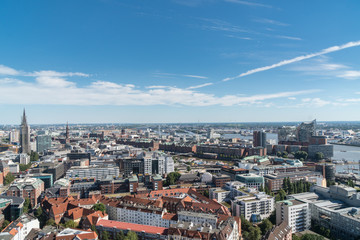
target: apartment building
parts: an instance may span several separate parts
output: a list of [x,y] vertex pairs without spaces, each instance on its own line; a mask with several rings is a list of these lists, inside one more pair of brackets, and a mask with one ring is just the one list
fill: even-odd
[[234,216],[239,216],[243,215],[247,220],[254,222],[258,222],[264,219],[269,217],[274,210],[274,197],[268,195],[262,192],[259,192],[252,189],[248,189],[245,191],[243,191],[243,195],[235,197],[231,202],[231,206],[232,212]]
[[276,203],[276,224],[278,225],[284,222],[291,227],[293,233],[300,232],[309,229],[311,225],[311,216],[309,208],[308,203],[293,199],[295,200],[287,200]]
[[38,203],[38,199],[41,194],[42,191],[44,191],[44,183],[42,180],[35,178],[25,178],[21,179],[16,179],[10,186],[6,192],[7,196],[12,196],[25,198],[29,198],[32,206],[34,206]]
[[36,228],[40,228],[40,224],[37,218],[34,217],[26,213],[24,213],[17,219],[9,224],[0,234],[0,239],[22,240],[24,240],[31,230],[31,229]]

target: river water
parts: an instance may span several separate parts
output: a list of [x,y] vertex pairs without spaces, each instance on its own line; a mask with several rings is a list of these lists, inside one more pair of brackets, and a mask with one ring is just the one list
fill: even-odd
[[[359,162],[360,160],[360,147],[352,146],[338,145],[334,145],[334,155],[333,160],[345,160],[353,162]],[[338,165],[340,164],[336,165],[336,172],[351,172],[358,173],[359,166],[358,164],[352,165]]]

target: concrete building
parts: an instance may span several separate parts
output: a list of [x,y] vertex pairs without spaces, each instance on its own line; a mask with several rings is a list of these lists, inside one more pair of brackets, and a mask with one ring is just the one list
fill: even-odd
[[51,143],[52,141],[51,136],[47,135],[40,135],[36,137],[36,146],[37,152],[42,153],[42,152],[51,148]]
[[360,194],[353,188],[347,186],[337,185],[333,185],[328,188],[316,186],[311,187],[313,192],[309,193],[303,193],[290,195],[289,198],[306,203],[311,216],[313,223],[330,230],[332,235],[337,238],[344,239],[358,239],[360,235]]
[[31,154],[30,137],[30,128],[27,122],[25,111],[25,109],[24,108],[22,120],[20,127],[20,139],[21,153]]
[[19,163],[14,163],[14,162],[10,160],[8,163],[9,169],[10,172],[14,174],[17,173],[19,173],[20,169],[19,168]]
[[245,184],[247,188],[254,188],[258,189],[261,186],[265,187],[264,182],[264,177],[254,174],[249,173],[249,174],[236,175],[236,180]]
[[24,164],[26,165],[30,163],[30,156],[26,154],[20,154],[16,157],[15,162],[21,163],[19,164]]
[[229,198],[230,192],[230,191],[222,189],[223,188],[210,188],[209,193],[209,198],[214,199],[218,202],[220,203],[224,201]]
[[278,225],[284,222],[289,226],[292,228],[292,232],[294,233],[303,231],[309,229],[311,225],[311,218],[310,211],[308,205],[308,203],[293,199],[295,200],[287,200],[279,202],[276,203],[276,224]]
[[108,167],[102,166],[104,167],[94,166],[89,166],[83,167],[79,166],[81,167],[71,167],[66,173],[66,178],[86,178],[93,177],[99,180],[108,176],[113,176],[118,177],[119,175],[119,167]]
[[285,178],[289,178],[291,182],[301,181],[311,182],[317,184],[319,180],[321,182],[323,179],[322,173],[318,172],[310,171],[300,171],[298,172],[277,172],[272,174],[268,174],[264,176],[266,185],[270,191],[276,191],[280,190],[283,186],[283,182]]
[[274,210],[274,198],[262,192],[255,191],[252,189],[248,189],[243,191],[243,195],[235,197],[231,202],[231,206],[232,212],[234,216],[239,216],[243,215],[247,220],[254,222],[259,222],[264,219],[269,217]]
[[21,179],[16,179],[10,186],[7,191],[7,196],[12,196],[25,198],[29,198],[32,206],[34,206],[38,203],[38,199],[41,194],[42,191],[44,191],[44,183],[42,180],[34,178],[26,178],[28,177]]
[[37,218],[34,217],[28,214],[24,213],[17,219],[9,224],[0,234],[0,239],[19,240],[24,240],[30,231],[35,228],[40,228],[40,224]]
[[20,134],[18,130],[14,129],[15,130],[11,130],[11,132],[9,134],[9,139],[10,143],[19,143],[20,138]]
[[223,174],[219,174],[217,175],[213,175],[212,181],[216,188],[217,187],[221,187],[225,186],[226,183],[231,181],[230,176]]
[[310,158],[314,159],[317,152],[320,152],[324,154],[324,158],[329,159],[333,157],[334,150],[334,146],[330,144],[325,144],[327,145],[310,145],[308,146],[308,150],[309,158]]
[[266,142],[266,133],[262,131],[254,131],[253,134],[253,146],[256,147],[261,147],[266,148],[267,143]]

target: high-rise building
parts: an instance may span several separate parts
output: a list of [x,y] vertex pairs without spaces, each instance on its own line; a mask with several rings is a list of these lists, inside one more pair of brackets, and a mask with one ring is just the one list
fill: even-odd
[[20,128],[20,139],[21,149],[21,153],[25,153],[30,154],[31,150],[30,145],[30,127],[28,126],[25,111],[25,109],[24,108],[22,120]]
[[276,203],[276,225],[278,225],[284,222],[292,228],[292,232],[294,233],[303,231],[309,229],[311,224],[311,218],[310,211],[308,207],[308,203],[300,201],[293,199],[295,200],[287,200],[279,202]]
[[254,131],[253,134],[253,146],[256,147],[260,147],[258,146],[266,148],[266,133],[262,131]]
[[299,142],[309,142],[311,137],[316,135],[316,119],[310,122],[304,122],[299,125],[296,129],[296,133],[297,139]]
[[36,137],[36,146],[37,152],[42,152],[51,148],[51,136],[47,135],[40,135]]
[[19,131],[15,129],[16,130],[12,130],[9,134],[9,139],[10,143],[18,143],[19,141],[19,136],[20,138],[19,134]]

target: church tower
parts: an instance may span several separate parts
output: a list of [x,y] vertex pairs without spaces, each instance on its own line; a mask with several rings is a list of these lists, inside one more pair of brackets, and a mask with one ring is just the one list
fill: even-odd
[[69,139],[69,126],[67,121],[66,132],[66,139]]
[[26,116],[25,109],[24,109],[21,123],[20,128],[20,139],[21,149],[21,153],[25,153],[29,154],[31,153],[30,140],[30,127],[28,126]]

